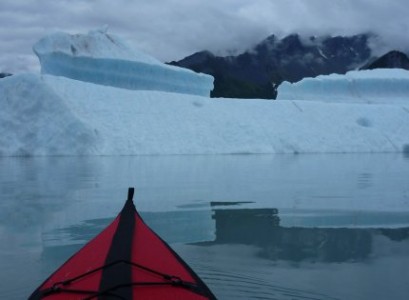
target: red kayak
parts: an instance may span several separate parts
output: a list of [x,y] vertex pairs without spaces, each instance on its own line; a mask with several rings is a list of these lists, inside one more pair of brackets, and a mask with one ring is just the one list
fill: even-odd
[[183,260],[157,235],[146,225],[136,210],[132,200],[135,189],[129,188],[128,198],[121,212],[112,223],[68,260],[39,287],[34,291],[28,300],[41,299],[53,300],[72,299],[161,299],[184,299],[188,300],[205,299],[216,299],[210,290],[205,284]]

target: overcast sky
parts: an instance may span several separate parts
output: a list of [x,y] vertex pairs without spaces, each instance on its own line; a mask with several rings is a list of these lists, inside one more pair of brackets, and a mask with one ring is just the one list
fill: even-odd
[[345,35],[371,31],[383,36],[382,43],[401,50],[409,50],[409,0],[19,0],[18,0],[0,0],[0,72],[39,71],[38,61],[32,51],[32,45],[44,35],[57,31],[64,31],[72,33],[84,33],[108,24],[110,33],[124,38],[132,45],[163,61],[177,60],[198,51],[207,49],[219,54],[231,51],[243,51],[271,34],[281,36],[295,32],[307,35]]

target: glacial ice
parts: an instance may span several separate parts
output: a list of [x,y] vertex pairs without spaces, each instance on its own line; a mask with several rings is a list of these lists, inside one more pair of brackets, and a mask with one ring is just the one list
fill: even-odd
[[98,142],[93,130],[86,123],[79,120],[77,114],[68,107],[66,101],[57,94],[37,75],[28,73],[15,75],[0,81],[0,156],[19,156],[73,154],[80,155],[92,153]]
[[[297,84],[280,86],[278,99],[296,99],[285,101],[275,101],[239,99],[209,99],[202,80],[211,78],[188,71],[166,66],[146,55],[132,51],[119,40],[111,37],[104,32],[99,31],[84,35],[57,34],[42,40],[34,47],[41,61],[43,74],[22,74],[0,79],[0,156],[98,155],[206,154],[295,153],[399,152],[409,153],[409,129],[408,72],[399,70],[379,70],[349,73],[345,75],[322,76],[315,79],[306,79]],[[139,74],[147,80],[138,81]],[[193,95],[187,92],[207,95]]]
[[213,88],[213,77],[209,75],[198,73],[182,68],[167,65],[139,51],[131,49],[127,44],[120,39],[101,30],[97,30],[84,34],[70,35],[66,33],[56,33],[43,38],[32,47],[40,61],[42,73],[65,77],[77,80],[133,90],[157,90],[206,96],[210,96],[210,92]]
[[158,154],[239,154],[262,153],[335,153],[358,152],[401,152],[409,146],[409,104],[363,104],[327,103],[316,101],[278,101],[227,99],[210,100],[205,97],[156,91],[137,91],[117,88],[48,75],[22,74],[0,80],[0,152],[2,156],[25,155],[135,155]]
[[277,100],[305,100],[348,103],[350,102],[371,103],[404,103],[409,101],[409,71],[401,69],[374,69],[376,70],[355,71],[351,71],[344,75],[336,74],[318,76],[315,78],[307,78],[295,83],[284,82],[279,86]]

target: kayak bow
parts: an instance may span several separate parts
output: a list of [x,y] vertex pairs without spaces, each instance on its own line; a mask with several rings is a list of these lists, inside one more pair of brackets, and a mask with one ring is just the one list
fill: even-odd
[[70,258],[41,285],[34,291],[29,300],[47,299],[52,300],[79,299],[183,299],[189,300],[208,299],[216,299],[210,290],[188,265],[157,235],[146,225],[136,210],[133,201],[134,188],[130,188],[128,192],[128,198],[122,210],[111,224]]

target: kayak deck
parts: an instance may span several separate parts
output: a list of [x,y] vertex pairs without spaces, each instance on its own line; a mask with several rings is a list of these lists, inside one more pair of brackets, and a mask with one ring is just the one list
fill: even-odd
[[68,260],[34,291],[28,300],[41,299],[59,300],[68,299],[187,299],[216,299],[210,290],[189,266],[155,233],[146,225],[136,210],[132,200],[135,189],[130,188],[128,192],[128,198],[122,210],[112,223]]

